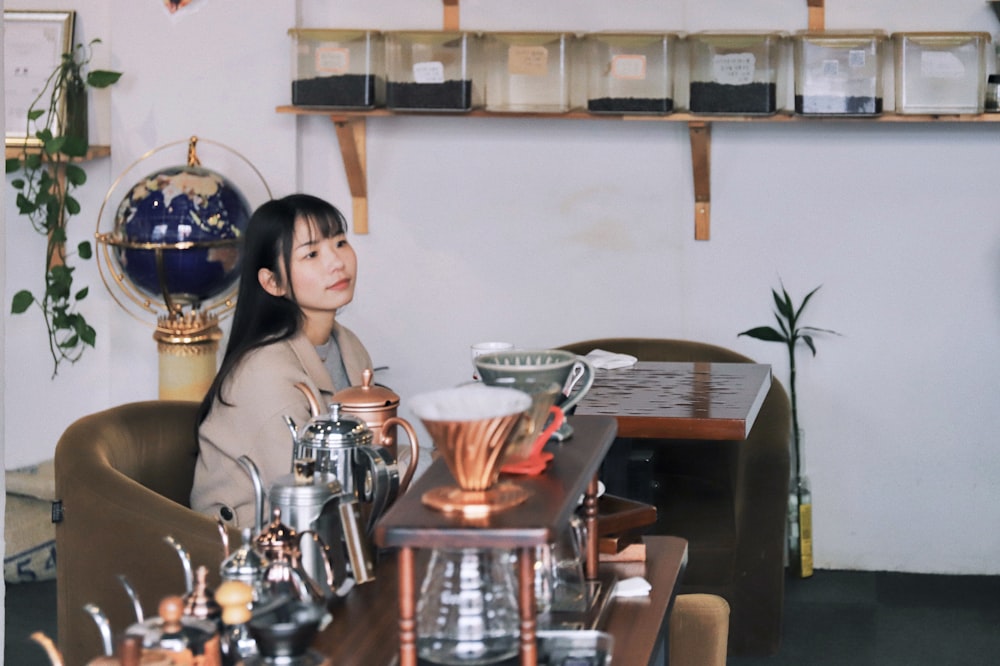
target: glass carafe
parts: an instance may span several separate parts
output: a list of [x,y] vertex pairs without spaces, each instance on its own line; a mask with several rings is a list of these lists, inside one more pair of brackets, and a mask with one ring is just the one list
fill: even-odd
[[519,648],[519,617],[513,572],[509,564],[507,551],[459,548],[433,550],[417,603],[417,651],[421,659],[437,664],[468,666],[495,663],[516,655]]

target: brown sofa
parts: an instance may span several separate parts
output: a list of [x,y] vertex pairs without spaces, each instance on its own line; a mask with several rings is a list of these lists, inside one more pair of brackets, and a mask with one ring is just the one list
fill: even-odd
[[[98,606],[107,616],[116,636],[136,620],[130,599],[117,577],[121,573],[135,590],[147,616],[153,615],[162,596],[185,593],[184,569],[176,550],[164,540],[172,535],[189,554],[193,566],[208,566],[210,587],[218,585],[218,566],[223,557],[222,537],[215,521],[187,507],[197,452],[196,425],[197,402],[148,401],[122,405],[84,417],[70,425],[58,442],[54,460],[56,496],[61,501],[62,519],[56,524],[58,645],[68,666],[80,666],[102,652],[102,641],[96,625],[82,607],[89,602]],[[239,534],[230,533],[230,544],[239,545]]]
[[[790,405],[784,388],[775,379],[746,441],[616,440],[601,472],[610,493],[657,505],[657,522],[648,532],[685,537],[689,543],[689,559],[680,593],[708,593],[723,597],[730,605],[728,650],[730,655],[770,655],[778,651],[781,633],[784,586],[784,544],[789,482]],[[561,346],[582,356],[595,349],[632,355],[643,361],[754,362],[747,357],[724,348],[695,341],[645,338],[604,338]]]

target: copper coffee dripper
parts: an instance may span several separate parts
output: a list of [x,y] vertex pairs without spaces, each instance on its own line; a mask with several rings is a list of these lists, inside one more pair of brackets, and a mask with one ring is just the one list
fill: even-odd
[[425,492],[421,499],[424,504],[441,511],[461,513],[467,517],[481,517],[521,504],[528,496],[529,492],[514,482],[497,482],[504,453],[521,420],[532,405],[531,396],[521,391],[509,388],[470,384],[456,388],[437,391],[416,396],[411,400],[410,407],[426,428],[456,481],[458,486],[442,486]]

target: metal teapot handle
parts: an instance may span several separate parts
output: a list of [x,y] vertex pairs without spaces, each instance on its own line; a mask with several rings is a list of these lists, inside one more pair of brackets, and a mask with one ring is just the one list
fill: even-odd
[[[381,429],[382,434],[390,431],[393,425],[400,425],[406,433],[410,444],[410,459],[407,468],[400,481],[398,493],[401,495],[406,491],[411,480],[416,470],[419,454],[419,446],[417,436],[413,427],[404,419],[397,417],[391,417],[384,422]],[[383,435],[383,444],[387,436]]]
[[335,575],[329,560],[329,547],[318,533],[311,529],[301,531],[298,536],[298,545],[301,552],[301,544],[302,538],[308,535],[317,543],[323,555],[322,559],[326,575],[326,579],[327,587],[331,590],[335,590]]

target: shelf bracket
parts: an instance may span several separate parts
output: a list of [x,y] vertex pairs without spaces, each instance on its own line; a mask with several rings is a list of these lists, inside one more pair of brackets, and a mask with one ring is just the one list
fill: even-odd
[[460,21],[459,19],[460,15],[459,0],[443,0],[443,31],[455,31],[459,30]]
[[807,0],[808,10],[808,30],[817,32],[825,30],[825,0]]
[[366,118],[347,118],[340,116],[330,116],[335,127],[350,192],[352,197],[353,231],[357,234],[368,234],[368,210],[366,152]]
[[711,201],[710,178],[711,174],[710,163],[711,123],[703,121],[690,121],[688,125],[690,138],[694,192],[695,226],[695,240],[710,240],[710,205]]

